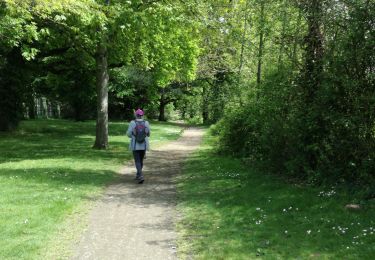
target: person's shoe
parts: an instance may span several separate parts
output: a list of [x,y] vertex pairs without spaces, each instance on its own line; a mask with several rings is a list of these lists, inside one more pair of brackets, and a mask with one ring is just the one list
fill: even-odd
[[138,179],[138,184],[142,184],[144,181],[143,177],[142,179]]

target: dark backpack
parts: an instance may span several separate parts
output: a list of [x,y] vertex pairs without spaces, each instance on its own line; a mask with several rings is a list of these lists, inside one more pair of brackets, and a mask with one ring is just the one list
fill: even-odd
[[145,121],[135,121],[136,125],[134,129],[135,141],[138,143],[144,143],[145,141],[146,136],[147,136],[146,132]]

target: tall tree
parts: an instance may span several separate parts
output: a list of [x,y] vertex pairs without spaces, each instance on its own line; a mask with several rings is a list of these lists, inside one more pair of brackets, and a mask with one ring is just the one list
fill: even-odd
[[[97,44],[95,55],[96,67],[96,80],[97,102],[96,136],[93,148],[102,149],[108,149],[108,83],[109,79],[108,64],[108,52],[107,48],[108,40],[108,36],[105,30],[107,24],[100,24],[100,27],[98,28],[99,34],[100,39],[98,39]],[[105,0],[106,7],[110,5],[110,0]]]
[[261,83],[262,67],[263,59],[264,45],[265,25],[265,2],[266,1],[262,0],[260,2],[260,9],[259,28],[259,39],[258,56],[257,75],[257,83],[259,84]]
[[318,98],[317,93],[321,89],[323,77],[323,36],[321,31],[323,14],[323,0],[313,0],[309,1],[303,1],[302,6],[306,15],[307,27],[307,34],[305,38],[305,61],[300,84],[305,93],[304,104],[306,110],[304,118],[306,128],[303,134],[305,143],[307,148],[305,152],[308,161],[312,170],[316,170],[318,158],[319,156],[318,151],[315,147],[324,131],[324,126],[321,109]]

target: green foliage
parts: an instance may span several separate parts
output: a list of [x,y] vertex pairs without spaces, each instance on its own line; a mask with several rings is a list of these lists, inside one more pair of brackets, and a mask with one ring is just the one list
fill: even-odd
[[[72,108],[74,118],[80,120],[90,116],[96,111],[92,107],[94,85],[93,84],[95,59],[98,57],[97,46],[104,46],[107,51],[109,67],[122,67],[125,71],[135,67],[142,74],[148,74],[148,78],[152,80],[152,84],[140,86],[133,93],[143,92],[143,96],[136,101],[126,105],[127,108],[134,103],[150,103],[158,100],[159,90],[172,82],[181,81],[189,81],[194,79],[199,49],[196,35],[197,21],[188,18],[186,8],[183,4],[170,4],[159,2],[127,1],[113,1],[107,6],[104,1],[81,0],[77,1],[68,0],[64,1],[36,0],[5,0],[0,2],[2,7],[0,21],[0,69],[6,65],[7,52],[14,51],[19,52],[27,62],[34,64],[39,70],[33,74],[39,84],[34,84],[34,94],[47,96],[51,99],[64,103],[64,107]],[[117,97],[132,92],[125,86],[120,86],[121,82],[117,81],[112,86],[113,96]],[[24,101],[18,94],[13,94],[19,104]],[[112,108],[118,109],[119,101],[115,98]],[[25,91],[25,87],[20,87],[19,92]],[[17,122],[19,118],[9,115]],[[126,114],[123,107],[121,112]],[[5,114],[12,114],[6,110]]]
[[201,82],[197,81],[192,84],[192,88],[189,92],[190,95],[185,95],[174,104],[176,104],[176,108],[179,112],[180,114],[180,118],[187,121],[190,124],[197,124],[202,123],[202,115],[201,111],[203,99],[202,96],[202,88],[199,87]]
[[[375,99],[373,69],[373,57],[370,47],[375,39],[370,26],[374,8],[370,1],[352,1],[346,2],[312,1],[303,3],[301,11],[306,18],[306,31],[298,32],[305,34],[303,49],[299,50],[304,58],[301,65],[291,56],[291,60],[277,67],[270,65],[266,67],[261,84],[248,83],[248,97],[242,106],[235,109],[227,109],[224,117],[215,129],[219,137],[220,152],[243,156],[253,162],[276,173],[318,184],[326,182],[335,183],[345,183],[349,189],[362,189],[365,197],[370,198],[374,197],[375,145]],[[280,53],[293,50],[296,42],[284,40],[284,47],[279,49]],[[318,29],[324,25],[325,31]],[[271,48],[266,46],[266,52]]]
[[[153,86],[153,80],[152,73],[148,72],[136,67],[127,66],[129,67],[115,68],[110,71],[110,76],[111,80],[109,84],[109,93],[111,102],[109,103],[110,117],[113,118],[122,118],[133,119],[134,115],[134,109],[139,108],[146,108],[148,104],[152,103],[152,97],[155,97],[155,89]],[[151,115],[149,109],[147,109],[147,116]]]
[[234,155],[241,155],[253,161],[263,162],[268,165],[273,165],[277,169],[281,171],[280,164],[283,160],[284,153],[279,151],[285,149],[285,136],[288,131],[290,126],[287,113],[291,92],[292,77],[287,77],[283,74],[276,73],[276,74],[268,76],[262,85],[260,90],[255,90],[249,94],[248,101],[242,106],[236,107],[226,114],[222,120],[215,126],[214,133],[220,136],[220,151],[228,151]]

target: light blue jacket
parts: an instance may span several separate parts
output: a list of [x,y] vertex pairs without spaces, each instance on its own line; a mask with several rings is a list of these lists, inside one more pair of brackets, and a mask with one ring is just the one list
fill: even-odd
[[[150,126],[149,122],[142,119],[135,119],[137,120],[132,120],[129,124],[126,134],[131,140],[129,146],[129,150],[133,151],[136,150],[148,150],[150,149],[149,140],[150,132],[151,134]],[[136,126],[136,122],[134,121],[145,121],[145,126],[147,135],[144,143],[137,143],[135,140],[135,136],[133,135],[133,131]]]

